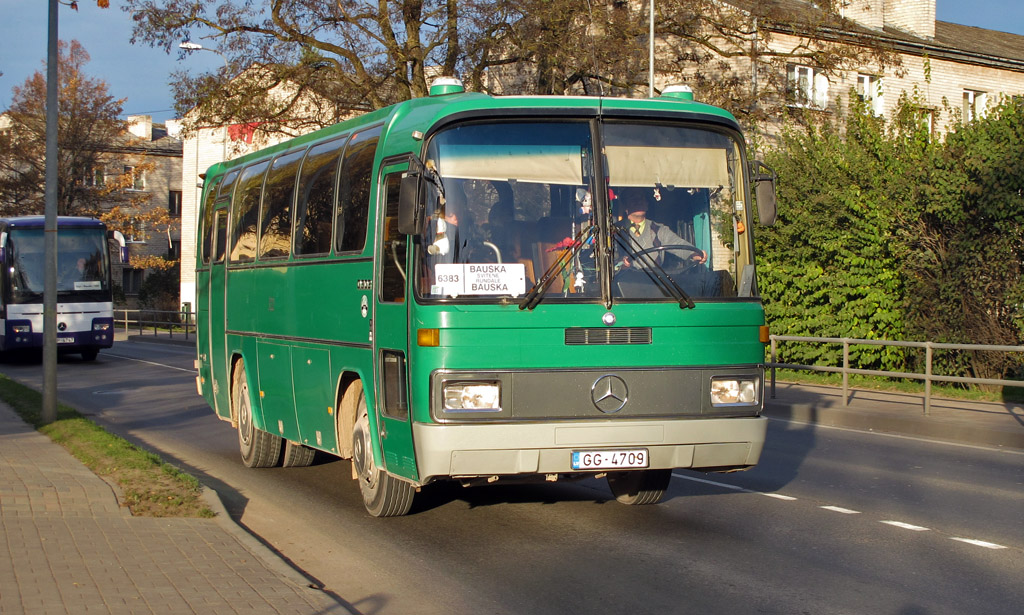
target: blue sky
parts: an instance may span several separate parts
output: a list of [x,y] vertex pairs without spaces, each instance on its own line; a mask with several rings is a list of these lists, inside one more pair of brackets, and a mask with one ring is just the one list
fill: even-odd
[[[61,5],[59,19],[59,35],[62,40],[78,39],[90,54],[91,60],[85,68],[88,75],[106,80],[112,95],[125,99],[124,114],[151,114],[158,122],[174,117],[169,81],[171,72],[180,69],[199,71],[213,70],[222,65],[222,60],[214,53],[200,51],[178,61],[176,49],[169,55],[159,50],[129,43],[132,24],[130,16],[120,10],[121,0],[111,0],[109,9],[98,9],[94,0],[79,0],[79,12]],[[0,0],[0,73],[0,111],[10,105],[12,87],[21,84],[36,70],[42,70],[46,52],[47,0]],[[937,20],[951,22],[1024,35],[1024,2],[1020,0],[937,0]]]

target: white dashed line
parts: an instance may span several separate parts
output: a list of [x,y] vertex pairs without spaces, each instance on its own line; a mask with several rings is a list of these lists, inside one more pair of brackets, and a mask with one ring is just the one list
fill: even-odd
[[[771,493],[752,490],[738,486],[681,474],[673,473],[672,477],[726,489],[733,491],[761,495],[784,501],[794,501],[798,498],[777,493]],[[958,537],[950,537],[952,540],[984,548],[995,550],[1009,548],[1003,545],[980,540]],[[917,532],[930,531],[930,528],[893,520],[882,520],[880,523],[899,528]],[[847,515],[862,514],[858,511],[834,505],[818,506],[818,508]]]
[[927,531],[930,529],[925,527],[919,526],[897,521],[889,520],[882,520],[881,523],[896,527],[913,531]]
[[1006,549],[1007,547],[999,544],[978,540],[959,537],[951,537],[951,539],[957,541],[989,549]]
[[771,493],[761,492],[761,495],[781,500],[788,501],[795,501],[797,498],[790,496],[785,495],[776,493]]
[[819,508],[823,509],[844,514],[860,514],[860,511],[857,511],[837,506],[820,506]]

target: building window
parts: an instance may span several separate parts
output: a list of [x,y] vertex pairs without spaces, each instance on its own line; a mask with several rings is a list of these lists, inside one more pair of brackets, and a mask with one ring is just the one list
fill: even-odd
[[168,212],[171,217],[180,217],[182,210],[182,191],[169,191]]
[[985,116],[987,101],[987,93],[979,91],[969,90],[963,90],[963,100],[962,117],[964,122],[971,122],[976,120]]
[[916,110],[916,114],[921,127],[925,129],[929,135],[934,135],[936,130],[937,110],[925,107],[918,107]]
[[181,255],[181,244],[180,240],[170,240],[168,246],[167,259],[172,261],[180,259]]
[[94,187],[103,187],[105,184],[105,175],[103,167],[99,166],[100,167],[92,167],[86,170],[83,177],[83,182],[85,186]]
[[144,277],[144,270],[131,268],[126,268],[122,270],[122,286],[123,292],[127,295],[134,295],[138,294],[140,288]]
[[857,93],[860,99],[869,105],[869,107],[874,115],[881,116],[883,112],[883,102],[881,84],[881,78],[874,75],[858,74],[857,79]]
[[826,108],[828,100],[828,90],[829,82],[827,76],[822,72],[806,66],[790,64],[787,68],[790,98],[793,105],[821,109]]
[[136,168],[135,166],[125,165],[123,174],[131,178],[131,186],[129,189],[134,190],[138,190],[140,191],[145,189],[144,173]]

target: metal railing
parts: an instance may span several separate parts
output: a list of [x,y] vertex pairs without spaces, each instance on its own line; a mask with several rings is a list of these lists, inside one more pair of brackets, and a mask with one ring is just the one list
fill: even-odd
[[115,328],[123,329],[126,334],[135,332],[139,335],[167,336],[173,340],[176,334],[180,339],[189,340],[194,338],[196,327],[195,313],[187,311],[172,311],[141,309],[114,309]]
[[[843,406],[849,406],[849,378],[851,374],[922,380],[925,382],[924,403],[924,415],[929,415],[931,407],[932,382],[939,382],[1019,387],[1024,387],[1024,381],[937,375],[933,373],[934,350],[954,350],[1012,352],[1024,352],[1024,346],[1012,346],[879,340],[770,335],[770,362],[766,365],[771,371],[771,397],[775,398],[776,376],[776,368],[835,373],[841,373],[843,377]],[[850,345],[863,345],[920,348],[925,349],[925,373],[903,372],[863,369],[850,367]],[[787,342],[843,344],[843,363],[841,367],[777,363],[777,342]]]

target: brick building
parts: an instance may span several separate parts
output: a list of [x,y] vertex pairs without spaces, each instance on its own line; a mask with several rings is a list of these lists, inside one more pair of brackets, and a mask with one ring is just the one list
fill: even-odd
[[92,181],[104,181],[98,173],[108,175],[131,174],[131,186],[124,191],[130,193],[132,203],[128,210],[141,214],[151,210],[166,210],[172,223],[168,229],[148,228],[142,216],[133,220],[124,233],[128,243],[130,259],[128,264],[113,263],[112,276],[114,284],[121,286],[127,307],[137,307],[138,292],[144,279],[152,271],[137,266],[143,257],[156,257],[177,261],[181,255],[182,180],[182,142],[176,137],[177,123],[154,124],[150,115],[137,115],[127,117],[128,132],[120,142],[109,145],[108,152],[112,154],[106,166],[93,177]]

